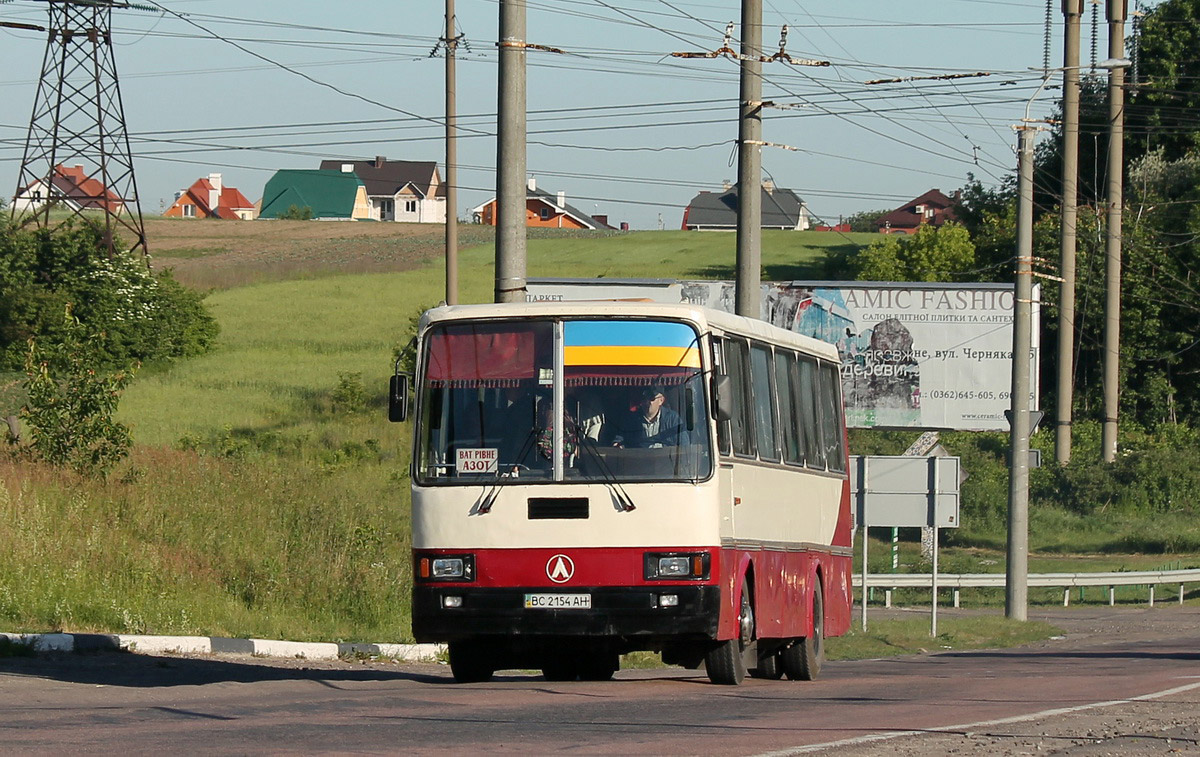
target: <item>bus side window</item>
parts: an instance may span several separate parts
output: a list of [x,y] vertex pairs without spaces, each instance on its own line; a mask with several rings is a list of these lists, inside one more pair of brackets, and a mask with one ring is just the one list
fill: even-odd
[[771,365],[771,349],[765,345],[755,344],[751,347],[751,377],[752,381],[757,449],[761,460],[778,462],[780,458],[776,419],[775,381]]
[[826,466],[825,453],[821,433],[820,406],[818,394],[819,388],[816,360],[806,357],[800,357],[799,362],[801,413],[803,419],[806,463],[809,467],[823,470]]
[[845,472],[845,458],[842,407],[840,400],[840,374],[836,365],[826,363],[821,366],[822,377],[821,386],[822,414],[822,431],[827,462],[830,471]]
[[[727,375],[728,369],[728,364],[724,356],[727,340],[715,337],[712,342],[714,366],[720,374]],[[723,455],[729,455],[731,451],[730,435],[731,437],[730,421],[718,421],[717,430],[718,452]]]
[[745,341],[730,339],[725,342],[726,350],[725,355],[728,374],[731,379],[734,399],[731,423],[731,439],[733,452],[738,455],[751,456],[755,455],[753,429],[753,418],[748,394],[749,383],[748,347]]
[[793,353],[776,350],[774,358],[776,393],[779,404],[779,420],[781,435],[783,457],[786,462],[794,464],[803,464],[802,437],[802,423],[798,401],[798,376],[795,359]]

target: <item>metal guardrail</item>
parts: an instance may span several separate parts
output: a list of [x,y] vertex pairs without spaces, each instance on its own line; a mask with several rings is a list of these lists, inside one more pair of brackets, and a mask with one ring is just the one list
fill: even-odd
[[[1104,586],[1109,587],[1109,604],[1115,604],[1115,586],[1149,586],[1149,604],[1154,605],[1154,589],[1156,585],[1179,584],[1179,603],[1183,602],[1184,593],[1183,588],[1185,583],[1200,583],[1200,569],[1166,570],[1028,574],[1029,587],[1062,587],[1064,591],[1064,607],[1069,603],[1069,589],[1073,587]],[[957,574],[937,573],[938,588],[948,587],[954,589],[954,606],[959,607],[959,591],[963,588],[1004,588],[1006,576],[1002,573],[979,573]],[[867,575],[867,588],[895,589],[900,588],[932,588],[932,574],[877,573]],[[854,575],[853,583],[854,588],[862,588],[862,576]]]

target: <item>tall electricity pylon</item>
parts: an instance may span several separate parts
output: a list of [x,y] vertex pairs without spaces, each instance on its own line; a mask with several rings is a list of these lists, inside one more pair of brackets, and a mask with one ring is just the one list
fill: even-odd
[[134,7],[126,3],[107,0],[47,0],[49,13],[48,38],[13,204],[14,217],[46,229],[77,217],[102,228],[104,246],[110,255],[117,249],[117,236],[130,251],[148,252],[111,40],[110,25],[112,9]]

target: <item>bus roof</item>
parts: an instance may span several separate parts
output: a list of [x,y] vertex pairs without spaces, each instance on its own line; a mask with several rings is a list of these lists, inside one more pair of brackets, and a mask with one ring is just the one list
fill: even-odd
[[433,308],[422,315],[419,329],[423,332],[433,323],[456,320],[556,317],[628,318],[643,317],[688,321],[705,330],[711,327],[723,332],[756,338],[776,344],[786,345],[835,362],[840,361],[836,347],[829,343],[780,328],[760,320],[748,318],[709,308],[685,304],[667,304],[635,300],[574,300],[528,303],[508,303],[444,306]]

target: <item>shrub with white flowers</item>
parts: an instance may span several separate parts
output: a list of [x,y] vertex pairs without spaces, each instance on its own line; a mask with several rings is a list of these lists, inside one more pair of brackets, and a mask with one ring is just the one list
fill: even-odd
[[63,309],[70,307],[76,319],[95,337],[89,344],[102,366],[122,366],[134,361],[159,362],[203,353],[211,347],[219,328],[205,307],[202,296],[176,282],[169,271],[151,272],[144,255],[119,252],[110,255],[101,245],[101,229],[85,223],[52,231],[19,229],[6,222],[0,225],[0,371],[22,368],[29,339],[61,341],[64,336]]

